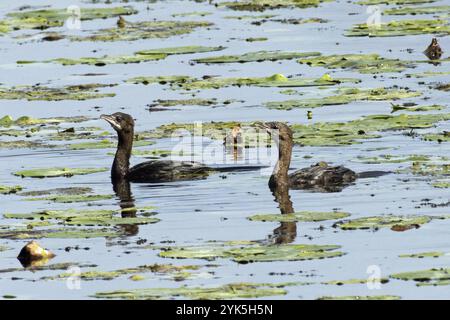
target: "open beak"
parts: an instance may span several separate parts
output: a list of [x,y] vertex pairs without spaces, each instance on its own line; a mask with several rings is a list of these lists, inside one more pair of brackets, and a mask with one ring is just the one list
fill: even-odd
[[122,129],[121,128],[120,124],[116,121],[115,117],[111,115],[106,115],[104,114],[100,116],[100,119],[102,119],[108,122],[114,129],[118,130]]

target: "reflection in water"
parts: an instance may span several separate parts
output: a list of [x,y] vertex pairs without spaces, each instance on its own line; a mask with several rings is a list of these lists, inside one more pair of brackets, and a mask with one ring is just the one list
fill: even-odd
[[[279,227],[273,230],[273,235],[269,236],[273,243],[278,244],[285,244],[290,243],[294,241],[297,235],[297,227],[296,222],[281,222]],[[290,214],[294,213],[293,205],[289,195],[289,187],[287,183],[282,183],[272,187],[270,189],[275,198],[275,200],[279,205],[280,210],[281,214]]]
[[[137,210],[136,209],[133,196],[132,197],[131,189],[129,181],[121,179],[117,181],[113,181],[113,189],[116,195],[120,200],[119,205],[121,209],[123,218],[130,217],[136,217]],[[139,230],[138,225],[132,224],[125,224],[121,226],[126,235],[132,236],[138,234]]]

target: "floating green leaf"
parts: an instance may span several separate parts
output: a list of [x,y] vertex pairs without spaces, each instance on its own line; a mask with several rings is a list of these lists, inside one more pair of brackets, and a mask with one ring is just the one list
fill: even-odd
[[67,168],[58,167],[54,168],[44,168],[34,169],[19,171],[15,172],[14,175],[22,177],[40,178],[53,177],[71,177],[74,175],[83,175],[95,173],[108,171],[108,168]]
[[260,214],[248,217],[248,219],[254,221],[284,222],[299,222],[297,221],[306,222],[313,222],[329,220],[341,219],[350,216],[350,214],[342,212],[324,212],[306,211],[301,212],[297,212],[292,214]]
[[257,62],[268,61],[287,60],[306,57],[313,56],[318,56],[321,54],[318,52],[293,52],[271,51],[258,51],[256,52],[251,52],[240,55],[227,55],[212,57],[193,59],[194,62],[201,63],[215,64],[216,63],[236,63]]
[[388,215],[386,216],[378,216],[359,218],[356,219],[337,222],[334,226],[344,230],[368,229],[391,228],[406,228],[411,227],[415,228],[423,224],[430,222],[432,218],[428,216],[413,215],[407,216],[400,216]]

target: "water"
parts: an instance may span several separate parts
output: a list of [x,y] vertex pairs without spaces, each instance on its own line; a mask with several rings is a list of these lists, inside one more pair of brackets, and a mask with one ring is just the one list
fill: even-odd
[[[236,87],[202,91],[197,97],[246,100],[226,107],[180,107],[178,111],[148,112],[145,106],[154,100],[189,97],[158,85],[148,86],[127,84],[122,81],[136,76],[185,75],[200,77],[204,75],[237,76],[267,76],[277,73],[318,77],[327,72],[336,77],[355,77],[363,80],[357,87],[388,87],[395,84],[424,92],[422,97],[407,100],[423,105],[442,104],[448,108],[448,94],[418,83],[448,82],[448,76],[420,79],[406,78],[405,73],[429,71],[450,71],[448,63],[437,66],[423,64],[399,74],[384,74],[377,77],[351,72],[312,68],[292,61],[214,65],[189,65],[189,59],[224,54],[236,54],[259,50],[318,51],[324,54],[361,53],[378,53],[384,57],[408,60],[423,60],[422,52],[431,40],[431,35],[385,38],[345,38],[341,33],[355,23],[364,23],[367,18],[366,7],[343,1],[324,3],[318,8],[265,11],[281,18],[318,17],[331,20],[325,24],[290,25],[270,22],[259,26],[252,25],[249,20],[224,19],[225,16],[246,14],[191,1],[160,1],[156,3],[129,2],[140,13],[126,18],[130,21],[175,19],[171,14],[198,11],[212,12],[210,16],[177,18],[181,20],[204,20],[216,23],[211,29],[198,29],[190,34],[164,39],[106,43],[58,41],[48,42],[16,40],[8,36],[0,37],[1,83],[8,86],[38,83],[60,85],[98,82],[120,84],[104,91],[117,93],[116,97],[95,100],[48,102],[44,101],[2,100],[0,115],[44,117],[83,115],[93,119],[83,125],[99,126],[111,131],[110,127],[98,118],[100,114],[124,111],[136,118],[136,130],[147,130],[171,122],[277,120],[298,123],[353,120],[365,115],[390,113],[389,102],[360,102],[314,109],[312,121],[306,118],[306,108],[287,111],[268,110],[260,105],[264,102],[289,99],[276,88]],[[326,295],[369,295],[390,294],[408,298],[450,299],[447,287],[416,287],[414,282],[393,280],[372,291],[365,285],[326,286],[321,281],[368,278],[367,267],[377,265],[383,278],[393,273],[449,266],[450,257],[416,259],[398,258],[399,254],[433,251],[450,252],[448,233],[450,219],[431,222],[416,230],[396,233],[386,228],[378,231],[342,231],[332,228],[333,220],[317,223],[298,223],[295,243],[340,245],[346,256],[321,260],[240,264],[224,259],[214,261],[218,266],[203,271],[214,271],[214,276],[177,282],[149,273],[145,281],[132,282],[125,276],[109,281],[81,281],[81,290],[69,290],[65,281],[42,281],[40,277],[59,274],[63,271],[22,271],[2,274],[0,278],[0,295],[11,294],[21,299],[43,298],[66,299],[88,298],[96,292],[124,289],[189,285],[218,285],[235,282],[265,282],[312,281],[313,285],[287,287],[287,295],[274,298],[311,299]],[[248,221],[246,217],[258,213],[278,213],[279,209],[267,185],[267,178],[254,171],[227,175],[227,180],[213,174],[208,180],[170,183],[160,185],[132,184],[132,192],[137,206],[157,206],[159,223],[139,226],[137,235],[116,239],[40,239],[40,243],[57,254],[51,263],[66,262],[93,263],[105,271],[156,263],[207,264],[201,260],[171,260],[157,257],[158,250],[139,249],[136,240],[143,239],[155,244],[171,240],[177,245],[191,245],[213,240],[263,240],[273,235],[278,223]],[[392,174],[375,179],[364,179],[338,193],[312,193],[292,190],[290,194],[295,210],[329,211],[335,209],[351,213],[353,218],[387,214],[449,214],[448,207],[418,206],[423,198],[435,203],[448,202],[448,189],[434,189],[427,179],[406,174]],[[30,190],[75,186],[90,186],[99,194],[113,193],[108,172],[69,178],[39,179],[21,179],[10,174],[23,168],[56,166],[77,167],[110,167],[112,160],[104,150],[0,149],[0,182],[6,185],[21,185]],[[344,165],[356,171],[396,169],[406,167],[408,163],[371,165],[351,161],[360,156],[377,156],[384,151],[366,151],[370,148],[395,147],[385,153],[405,155],[409,153],[448,156],[449,145],[413,139],[398,132],[384,132],[382,138],[346,147],[295,147],[291,167],[296,169],[321,161]],[[16,60],[46,60],[54,58],[130,54],[139,50],[185,45],[227,46],[223,52],[172,56],[156,62],[98,67],[80,65],[67,67],[55,64],[15,65]],[[1,213],[76,208],[80,205],[24,201],[16,195],[4,195]],[[1,240],[0,244],[13,248],[0,253],[0,269],[21,267],[16,257],[26,240]],[[68,34],[78,34],[116,24],[114,19],[82,21],[82,31],[59,29]],[[3,0],[0,6],[0,16],[29,3],[22,0]],[[94,202],[103,209],[118,208],[118,199]],[[165,138],[149,148],[169,149],[173,142]],[[64,8],[73,4],[83,6],[88,4],[73,1],[60,1],[51,7]],[[316,96],[320,88],[299,88],[307,96]],[[440,37],[439,41],[445,52],[450,46],[449,37]],[[245,38],[263,36],[269,41],[246,43]],[[450,129],[448,122],[438,124],[439,131]],[[83,249],[66,252],[63,248],[77,245]],[[91,72],[107,74],[91,77],[79,76]],[[50,1],[33,1],[33,5],[47,5]],[[448,1],[439,1],[432,5],[449,5]],[[143,160],[134,156],[132,165]],[[304,159],[303,155],[312,155],[312,159]],[[22,31],[31,35],[37,31]],[[392,17],[382,16],[383,21]],[[407,54],[407,48],[415,49]]]

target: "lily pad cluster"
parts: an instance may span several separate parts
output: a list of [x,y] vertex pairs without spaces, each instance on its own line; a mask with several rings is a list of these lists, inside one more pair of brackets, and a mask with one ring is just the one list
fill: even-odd
[[404,20],[392,21],[385,23],[381,23],[380,26],[368,25],[367,23],[354,25],[351,29],[347,30],[343,35],[350,37],[361,37],[365,36],[374,37],[384,37],[403,36],[427,34],[433,34],[446,35],[450,34],[450,25],[447,20],[439,19],[433,20]]
[[396,279],[408,281],[414,281],[417,286],[439,286],[450,285],[450,268],[434,268],[432,269],[409,272],[405,272],[393,274],[389,277]]
[[75,100],[83,100],[105,98],[110,97],[114,97],[116,93],[99,93],[98,90],[104,88],[115,86],[115,84],[84,84],[82,85],[73,85],[62,87],[48,87],[40,85],[31,86],[3,87],[0,86],[0,99],[9,100],[23,100],[33,101],[37,100],[50,101]]
[[324,67],[328,69],[340,69],[355,70],[364,74],[372,74],[392,72],[400,72],[408,68],[415,67],[411,62],[402,61],[398,59],[390,59],[384,58],[377,54],[340,54],[338,55],[321,56],[310,58],[306,58],[298,60],[299,63],[306,64],[313,67]]
[[53,27],[61,27],[69,18],[74,17],[81,20],[89,20],[110,18],[120,16],[136,14],[138,11],[129,6],[124,7],[98,8],[80,8],[80,12],[71,12],[71,10],[65,9],[48,9],[32,10],[12,12],[7,14],[5,19],[0,21],[0,34],[15,30],[28,29],[47,29]]
[[127,22],[123,28],[113,27],[114,28],[101,29],[93,32],[93,34],[86,36],[72,36],[69,38],[73,41],[132,41],[144,39],[161,38],[168,38],[172,36],[187,34],[193,32],[196,28],[212,26],[212,23],[204,21],[144,21],[142,22]]
[[288,110],[295,108],[314,108],[326,106],[347,104],[354,101],[373,101],[394,100],[417,97],[421,95],[420,92],[402,89],[388,89],[384,88],[366,89],[351,88],[349,89],[341,89],[336,91],[336,95],[321,97],[323,98],[309,98],[293,100],[279,101],[273,101],[264,103],[265,106],[271,109]]
[[194,59],[191,61],[198,63],[212,64],[235,63],[262,62],[267,61],[289,60],[293,59],[314,56],[321,56],[320,52],[294,52],[272,51],[259,51],[255,52],[251,52],[239,55],[227,55]]
[[224,6],[230,9],[238,11],[264,11],[270,9],[295,8],[302,8],[317,7],[321,3],[327,1],[333,1],[331,0],[241,0],[237,1],[228,1],[219,3],[219,6]]

